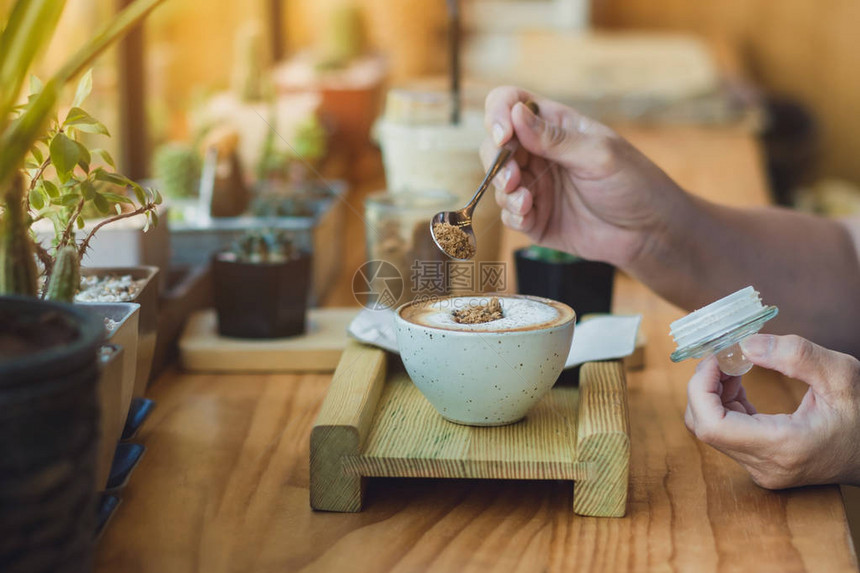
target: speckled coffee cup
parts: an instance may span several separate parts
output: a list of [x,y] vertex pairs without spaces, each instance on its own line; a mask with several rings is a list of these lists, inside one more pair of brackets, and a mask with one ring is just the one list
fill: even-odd
[[[557,318],[547,323],[503,330],[469,331],[418,323],[403,316],[414,316],[416,305],[427,305],[422,302],[406,303],[396,311],[396,331],[401,358],[411,379],[426,398],[445,419],[460,424],[479,426],[493,426],[510,424],[521,420],[552,386],[562,370],[569,352],[574,332],[575,313],[568,305],[547,299],[522,295],[498,295],[504,305],[506,299],[527,299],[549,305],[558,310]],[[454,302],[465,297],[448,297],[440,300]]]

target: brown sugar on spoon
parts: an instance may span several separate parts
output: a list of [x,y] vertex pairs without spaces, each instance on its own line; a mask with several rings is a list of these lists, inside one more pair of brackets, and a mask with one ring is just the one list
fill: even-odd
[[457,259],[471,259],[475,253],[475,248],[471,243],[467,234],[458,227],[447,223],[435,223],[433,226],[433,232],[439,245],[446,254],[451,257]]
[[452,313],[455,321],[462,324],[477,324],[489,322],[503,318],[502,308],[499,299],[493,296],[487,304],[483,305],[471,306],[465,309],[456,310]]

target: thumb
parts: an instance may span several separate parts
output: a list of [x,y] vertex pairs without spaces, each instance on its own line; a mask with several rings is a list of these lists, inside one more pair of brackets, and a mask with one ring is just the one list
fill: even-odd
[[796,335],[783,336],[767,335],[753,335],[742,341],[740,345],[744,355],[753,363],[759,366],[777,371],[788,377],[800,380],[821,391],[826,392],[832,389],[832,383],[839,379],[845,355],[824,348]]
[[614,132],[601,124],[570,110],[562,114],[553,114],[548,118],[535,114],[523,103],[517,102],[511,110],[511,117],[514,129],[521,145],[532,154],[540,156],[576,171],[578,176],[598,178],[607,175],[615,161],[612,143]]

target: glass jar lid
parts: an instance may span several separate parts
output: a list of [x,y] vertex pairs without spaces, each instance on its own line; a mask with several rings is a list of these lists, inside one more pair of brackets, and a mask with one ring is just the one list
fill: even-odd
[[710,352],[716,353],[759,331],[764,324],[778,314],[777,306],[763,306],[759,293],[751,285],[700,309],[672,323],[670,332],[678,346],[671,356],[671,360],[677,362],[690,358],[699,358]]

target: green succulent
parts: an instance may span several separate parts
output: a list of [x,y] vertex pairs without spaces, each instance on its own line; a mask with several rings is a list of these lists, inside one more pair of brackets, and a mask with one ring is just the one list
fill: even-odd
[[234,245],[232,251],[239,261],[249,263],[271,263],[284,262],[298,257],[298,252],[293,243],[292,238],[288,232],[281,230],[270,230],[250,232],[243,235]]
[[569,263],[577,261],[581,259],[575,255],[562,251],[537,245],[533,245],[528,249],[528,254],[531,258],[545,262],[556,263]]

